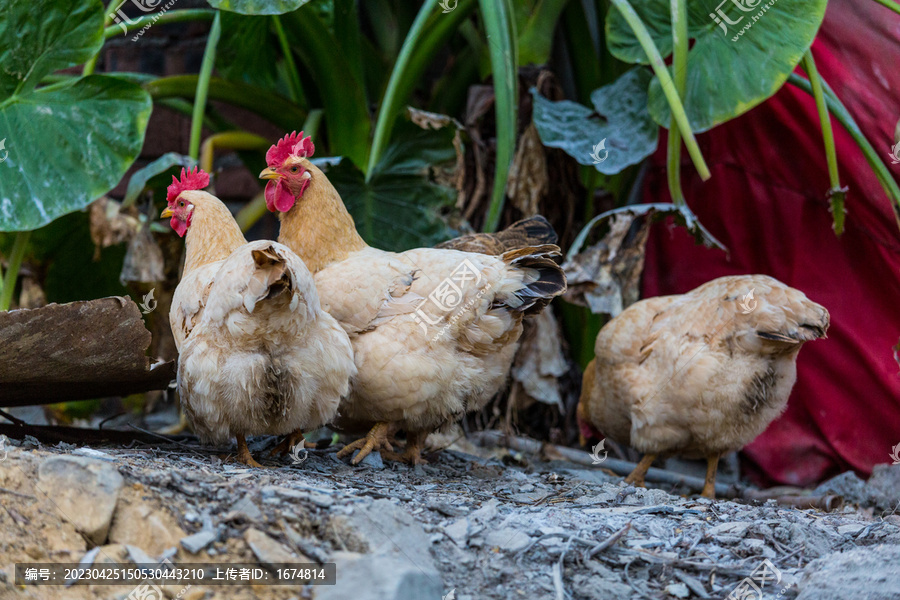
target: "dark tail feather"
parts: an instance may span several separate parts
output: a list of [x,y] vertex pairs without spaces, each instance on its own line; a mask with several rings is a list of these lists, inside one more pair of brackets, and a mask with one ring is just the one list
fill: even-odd
[[531,314],[539,312],[555,297],[563,294],[566,290],[567,286],[565,274],[555,259],[561,257],[560,247],[550,244],[540,246],[520,248],[503,253],[500,258],[512,266],[524,270],[530,270],[536,272],[535,278],[524,287],[513,292],[520,304],[512,308],[516,311]]
[[498,256],[510,250],[556,244],[558,236],[548,221],[542,215],[536,215],[516,222],[498,233],[474,233],[461,236],[447,241],[437,245],[436,248],[457,250]]
[[261,250],[252,250],[251,255],[258,268],[258,270],[264,277],[264,284],[268,291],[263,299],[272,299],[291,289],[291,282],[285,260],[279,256],[273,247],[269,246],[268,248]]

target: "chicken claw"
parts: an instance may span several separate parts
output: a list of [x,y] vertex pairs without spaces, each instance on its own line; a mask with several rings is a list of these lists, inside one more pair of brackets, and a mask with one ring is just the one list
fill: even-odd
[[238,451],[236,459],[239,462],[251,467],[260,468],[267,468],[255,461],[250,452],[244,435],[238,434],[236,436],[238,448]]
[[715,482],[719,458],[719,454],[714,454],[707,457],[707,471],[704,486],[700,496],[715,499]]
[[302,430],[298,430],[291,433],[287,436],[274,448],[270,451],[269,456],[283,456],[292,450],[298,443],[303,442],[303,448],[316,448],[316,444],[312,442],[306,442]]
[[388,436],[392,433],[390,424],[385,422],[381,422],[375,424],[365,437],[355,441],[341,449],[337,454],[337,458],[343,458],[352,454],[354,450],[360,449],[359,454],[351,460],[351,464],[356,465],[369,455],[373,449],[382,450],[393,452],[393,448],[388,440]]
[[419,432],[414,433],[410,432],[407,435],[407,445],[403,454],[399,454],[392,452],[387,452],[383,453],[383,458],[407,463],[413,466],[424,464],[428,464],[428,461],[421,456],[421,452],[427,434]]
[[657,456],[656,454],[645,454],[638,464],[628,476],[624,480],[626,484],[632,484],[639,487],[645,487],[645,475],[653,462]]

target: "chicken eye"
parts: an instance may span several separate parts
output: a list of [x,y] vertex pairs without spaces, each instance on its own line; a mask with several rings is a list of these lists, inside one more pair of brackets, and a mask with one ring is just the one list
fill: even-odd
[[295,165],[296,166],[291,167],[291,172],[294,173],[298,172],[299,171],[299,167]]
[[180,201],[179,204],[180,207],[184,207],[184,201]]

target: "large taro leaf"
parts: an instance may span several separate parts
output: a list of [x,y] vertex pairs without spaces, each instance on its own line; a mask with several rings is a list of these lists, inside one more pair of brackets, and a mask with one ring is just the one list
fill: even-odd
[[209,4],[214,8],[246,15],[278,15],[293,11],[310,1],[311,0],[209,0]]
[[456,234],[440,216],[440,210],[453,205],[457,195],[456,190],[432,182],[427,175],[432,166],[448,163],[457,159],[453,145],[454,133],[450,127],[438,130],[421,130],[407,122],[397,126],[397,141],[388,147],[369,180],[351,161],[345,158],[337,165],[328,169],[327,176],[339,192],[354,220],[361,236],[372,246],[391,251],[401,251],[417,247],[429,247]]
[[37,228],[64,214],[81,209],[116,185],[140,151],[151,108],[150,96],[137,85],[112,77],[93,75],[70,83],[35,89],[41,78],[48,73],[84,62],[100,49],[103,38],[103,6],[100,0],[45,0],[38,2],[10,0],[0,12],[0,137],[5,140],[4,158],[0,165],[0,231],[19,231]]
[[[772,96],[783,85],[812,43],[824,16],[827,0],[687,0],[689,36],[693,42],[688,55],[687,85],[684,103],[693,131],[703,131],[743,114]],[[669,0],[643,0],[632,4],[664,58],[672,53],[672,37]],[[607,41],[610,51],[618,58],[627,62],[647,64],[648,60],[635,35],[616,8],[611,6],[607,21]],[[669,127],[670,111],[658,79],[654,77],[650,87],[649,100],[650,112],[658,124]]]
[[596,90],[590,95],[594,110],[572,101],[551,102],[532,89],[534,100],[533,120],[544,145],[561,149],[584,165],[593,166],[602,173],[609,175],[618,173],[628,166],[636,164],[655,151],[657,147],[659,128],[647,111],[647,87],[652,75],[646,68],[638,67],[625,73],[613,83]]
[[216,68],[224,78],[234,81],[242,81],[268,90],[275,88],[278,77],[277,65],[279,56],[276,52],[276,39],[269,29],[273,18],[264,16],[247,16],[224,11],[221,15],[222,29],[222,39],[217,51]]

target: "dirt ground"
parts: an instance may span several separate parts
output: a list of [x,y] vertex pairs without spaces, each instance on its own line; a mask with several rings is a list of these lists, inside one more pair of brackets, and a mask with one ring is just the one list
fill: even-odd
[[[190,444],[89,448],[60,444],[54,448],[0,437],[0,599],[42,600],[283,599],[425,600],[665,598],[867,599],[900,598],[900,519],[874,501],[869,508],[847,505],[832,513],[784,507],[772,501],[748,503],[674,495],[660,489],[633,488],[603,469],[559,461],[548,462],[502,448],[479,449],[463,444],[429,455],[430,464],[413,468],[372,458],[355,468],[336,458],[334,447],[262,462],[275,468],[251,469],[229,461],[223,453]],[[234,563],[336,562],[337,586],[200,585],[151,588],[78,584],[70,586],[15,585],[15,562],[60,562],[102,566],[165,559],[176,563]],[[250,446],[256,456],[263,457],[276,439],[260,438]],[[861,486],[845,476],[832,486],[859,491]],[[883,471],[899,481],[900,466]]]

